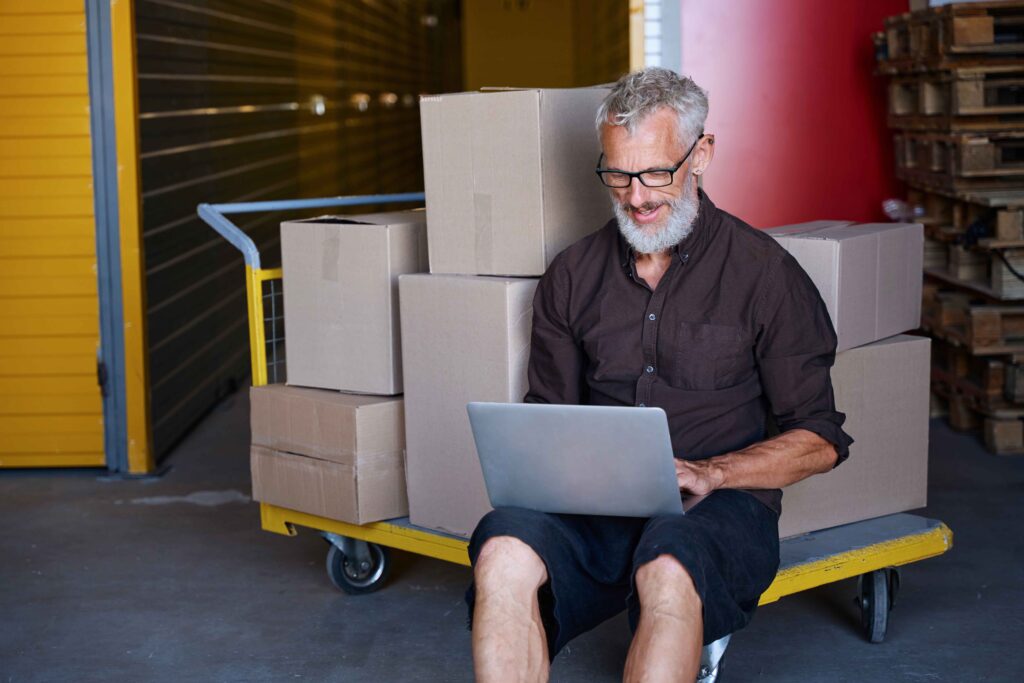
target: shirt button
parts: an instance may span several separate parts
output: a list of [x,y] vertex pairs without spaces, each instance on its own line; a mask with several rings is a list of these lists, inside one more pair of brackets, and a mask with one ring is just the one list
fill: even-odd
[[647,374],[653,373],[655,369],[654,366],[648,365],[645,369],[646,373],[649,373]]
[[652,321],[656,320],[656,316],[654,313],[650,313],[648,317],[649,320]]
[[639,403],[639,407],[644,408],[645,406],[646,408],[645,403]]

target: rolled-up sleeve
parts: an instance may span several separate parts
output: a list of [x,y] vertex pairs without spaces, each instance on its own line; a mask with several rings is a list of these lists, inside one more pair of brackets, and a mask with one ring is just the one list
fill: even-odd
[[569,326],[569,312],[570,280],[564,259],[561,255],[555,258],[539,282],[534,298],[530,356],[528,368],[529,391],[523,400],[528,403],[579,404],[584,402],[584,379],[585,357]]
[[817,434],[834,445],[838,455],[836,465],[848,458],[850,445],[854,442],[842,428],[846,415],[836,410],[830,372],[835,359],[837,338],[827,310],[816,287],[791,254],[785,253],[769,266],[765,274],[761,300],[756,310],[756,324],[757,336],[755,350],[762,386],[779,430],[805,429]]

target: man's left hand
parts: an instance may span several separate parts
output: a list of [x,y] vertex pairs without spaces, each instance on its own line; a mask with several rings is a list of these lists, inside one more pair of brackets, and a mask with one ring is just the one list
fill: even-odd
[[721,476],[708,460],[694,461],[683,460],[676,458],[675,462],[677,481],[682,494],[697,496],[705,496],[721,485]]

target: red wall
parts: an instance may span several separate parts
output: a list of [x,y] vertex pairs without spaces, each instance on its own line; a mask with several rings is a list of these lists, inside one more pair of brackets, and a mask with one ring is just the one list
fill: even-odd
[[709,92],[710,111],[706,131],[716,133],[716,155],[703,184],[717,206],[758,227],[829,218],[868,221],[882,220],[881,200],[901,193],[893,172],[891,137],[885,126],[885,81],[875,75],[871,33],[882,29],[884,17],[906,11],[908,0],[682,0],[682,70]]

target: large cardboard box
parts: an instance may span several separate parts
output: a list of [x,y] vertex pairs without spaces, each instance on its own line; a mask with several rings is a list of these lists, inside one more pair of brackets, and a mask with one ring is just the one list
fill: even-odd
[[849,459],[830,472],[814,476],[784,489],[779,535],[784,537],[926,506],[927,493],[930,345],[929,338],[901,335],[837,354],[832,376],[837,409],[847,414],[844,429],[856,442],[851,446]]
[[278,451],[254,444],[251,448],[251,466],[253,498],[258,501],[331,519],[359,524],[406,516],[407,504],[404,487],[398,485],[401,475],[401,456],[396,459],[390,456],[360,462],[358,467],[301,455]]
[[919,224],[853,224],[835,221],[817,221],[810,223],[772,228],[766,231],[794,256],[817,287],[827,307],[838,337],[838,352],[918,328],[920,323],[923,257],[923,227]]
[[541,276],[554,256],[575,241],[603,226],[613,215],[608,193],[593,172],[601,150],[594,128],[595,112],[608,91],[604,88],[504,90],[425,96],[420,101],[426,201],[429,225],[430,272],[492,275]]
[[490,507],[465,406],[470,401],[520,402],[526,394],[533,298],[537,280],[451,275],[405,275],[400,278],[401,321],[404,335],[405,398],[407,453],[407,476],[411,523],[466,537]]
[[410,211],[340,217],[326,217],[282,223],[281,231],[284,284],[284,316],[288,383],[296,385],[372,394],[394,395],[403,392],[398,313],[398,275],[427,270],[425,211]]
[[251,409],[253,497],[257,500],[313,514],[358,524],[408,515],[404,466],[404,414],[402,398],[354,395],[324,390],[277,385],[252,387],[250,393]]

